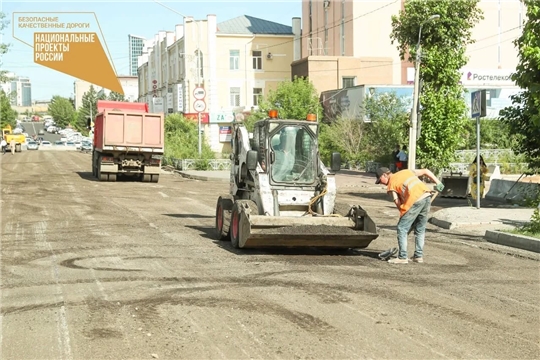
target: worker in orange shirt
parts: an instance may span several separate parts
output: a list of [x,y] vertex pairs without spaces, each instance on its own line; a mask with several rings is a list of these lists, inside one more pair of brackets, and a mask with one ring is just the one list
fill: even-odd
[[393,173],[387,167],[382,167],[377,170],[377,177],[376,184],[382,184],[387,186],[387,192],[391,195],[396,206],[400,212],[400,217],[397,226],[398,250],[399,248],[398,257],[388,260],[389,263],[398,264],[405,264],[409,261],[407,253],[407,237],[410,230],[414,230],[415,242],[415,250],[412,262],[423,263],[423,253],[425,233],[427,223],[430,209],[432,193],[430,189],[420,180],[419,176],[426,176],[436,184],[435,189],[441,193],[444,188],[444,186],[438,178],[428,169],[422,169],[412,170],[406,169]]

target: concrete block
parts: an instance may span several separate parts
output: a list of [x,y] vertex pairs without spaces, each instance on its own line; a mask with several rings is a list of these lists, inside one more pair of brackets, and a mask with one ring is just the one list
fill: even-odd
[[522,235],[508,233],[497,231],[487,230],[484,237],[488,242],[520,249],[538,253],[540,253],[540,239],[535,238]]

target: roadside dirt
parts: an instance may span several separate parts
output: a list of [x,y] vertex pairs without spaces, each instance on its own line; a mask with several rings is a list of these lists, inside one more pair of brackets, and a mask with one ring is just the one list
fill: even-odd
[[253,359],[330,359],[509,358],[531,359],[540,358],[540,294],[539,263],[509,248],[499,252],[495,246],[488,247],[479,236],[430,228],[426,237],[425,264],[391,265],[377,259],[377,254],[395,245],[397,211],[380,186],[356,184],[355,178],[338,193],[339,202],[362,205],[380,228],[380,236],[362,251],[327,251],[312,249],[236,250],[229,243],[213,239],[216,198],[229,190],[226,183],[189,180],[164,172],[158,184],[133,182],[96,182],[91,176],[90,155],[73,152],[27,151],[12,156],[0,156],[1,174],[1,359]]

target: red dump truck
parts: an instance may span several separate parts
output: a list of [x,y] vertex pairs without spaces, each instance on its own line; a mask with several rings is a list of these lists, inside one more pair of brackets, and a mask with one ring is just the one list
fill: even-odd
[[125,176],[136,177],[145,182],[158,182],[161,168],[161,161],[164,151],[164,118],[162,113],[149,113],[147,104],[99,100],[97,104],[98,112],[93,124],[88,125],[93,128],[93,140],[92,163],[93,176],[97,177],[99,181],[116,181],[118,176]]

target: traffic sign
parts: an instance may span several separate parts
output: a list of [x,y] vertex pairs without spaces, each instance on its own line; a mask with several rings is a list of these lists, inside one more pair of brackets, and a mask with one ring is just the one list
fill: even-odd
[[481,91],[476,91],[471,93],[471,117],[474,118],[480,117],[481,111]]
[[472,92],[471,95],[471,117],[474,118],[480,117],[484,117],[487,115],[486,110],[486,90],[477,90],[479,91]]
[[205,98],[206,92],[204,88],[200,87],[196,87],[193,92],[194,98],[197,100],[202,100]]
[[198,99],[194,101],[193,106],[195,111],[199,113],[202,112],[204,112],[206,108],[206,103],[203,101],[205,100]]

